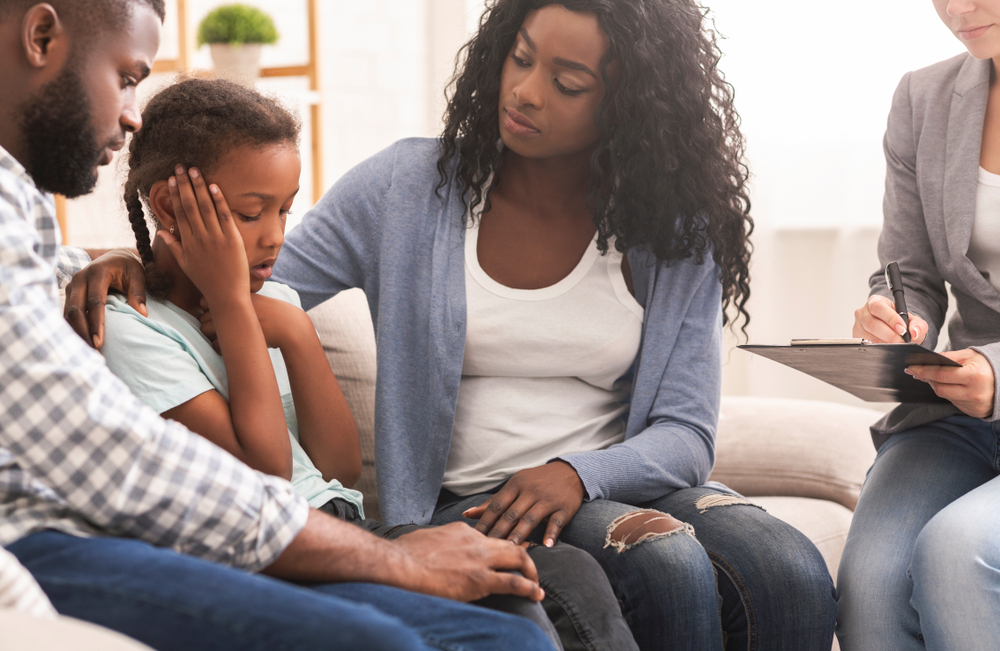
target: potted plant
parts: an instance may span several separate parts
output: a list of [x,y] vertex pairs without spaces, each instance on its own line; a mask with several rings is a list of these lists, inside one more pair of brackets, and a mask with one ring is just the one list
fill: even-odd
[[272,19],[268,14],[255,7],[237,3],[219,7],[206,15],[199,25],[197,37],[199,47],[207,43],[210,47],[214,66],[220,76],[246,80],[253,79],[259,76],[261,45],[276,43],[279,36]]

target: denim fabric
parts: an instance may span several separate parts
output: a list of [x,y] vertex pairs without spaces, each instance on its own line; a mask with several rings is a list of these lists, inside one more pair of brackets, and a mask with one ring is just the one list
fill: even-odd
[[[694,535],[685,530],[640,542],[621,551],[607,544],[608,528],[618,517],[636,511],[638,507],[602,499],[584,503],[559,539],[589,552],[605,570],[640,650],[647,651],[662,649],[699,651],[748,650],[828,651],[832,642],[836,604],[832,581],[821,555],[807,538],[792,527],[739,499],[734,505],[707,507],[695,505],[699,498],[730,495],[710,487],[684,489],[639,506],[665,512],[693,526]],[[490,494],[479,494],[453,504],[443,503],[433,521],[442,522],[459,519],[463,509],[483,502]],[[539,568],[543,584],[554,578],[544,576]],[[535,541],[543,532],[540,527],[533,535]]]
[[997,649],[1000,636],[1000,468],[997,424],[965,416],[953,416],[891,436],[879,451],[861,492],[839,570],[838,636],[843,651],[878,649],[907,651],[951,649],[965,651]]
[[[511,595],[491,595],[474,603],[479,606],[523,617],[536,624],[548,637],[557,651],[566,651],[560,640],[560,632],[550,618],[547,610],[540,604],[527,599]],[[320,510],[334,517],[354,524],[377,536],[387,539],[395,539],[411,532],[429,527],[431,525],[385,525],[374,519],[360,518],[356,506],[343,498],[335,498],[319,507]],[[557,610],[552,616],[557,616],[560,614]]]
[[537,627],[519,617],[375,584],[353,583],[301,586],[211,563],[135,540],[111,538],[81,538],[45,530],[25,537],[7,547],[32,573],[59,612],[122,632],[161,651],[222,650],[258,651],[306,650],[425,651],[433,648],[451,651],[509,651],[523,649],[551,651],[552,646]]

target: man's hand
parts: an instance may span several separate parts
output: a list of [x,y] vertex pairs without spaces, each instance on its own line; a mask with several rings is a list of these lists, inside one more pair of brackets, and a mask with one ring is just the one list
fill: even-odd
[[961,364],[961,368],[935,365],[913,365],[904,370],[917,379],[928,382],[937,395],[948,400],[967,415],[979,418],[986,418],[992,415],[994,402],[995,382],[993,370],[989,362],[982,354],[970,349],[944,352],[941,354]]
[[276,561],[263,570],[266,574],[288,580],[311,583],[353,581],[378,583],[465,602],[478,600],[492,594],[509,594],[539,601],[545,596],[538,583],[537,571],[525,549],[505,541],[485,537],[464,523],[458,523],[418,530],[390,542],[312,508],[306,525]]
[[[893,302],[884,296],[875,295],[870,297],[863,306],[855,311],[855,322],[853,328],[853,337],[858,338],[863,338],[875,343],[904,343],[902,335],[906,332],[906,327],[903,319],[895,310]],[[909,329],[912,343],[922,344],[928,332],[928,325],[923,318],[909,313]]]
[[147,316],[144,272],[142,264],[129,251],[117,250],[104,254],[75,275],[66,288],[64,316],[75,331],[87,342],[95,348],[100,348],[103,343],[104,331],[105,305],[109,289],[114,289],[126,295],[129,305],[143,315]]
[[581,480],[573,467],[562,461],[556,461],[542,466],[519,471],[511,477],[502,489],[485,502],[464,512],[463,517],[480,520],[475,529],[492,537],[505,538],[519,545],[541,522],[548,521],[543,541],[546,547],[554,545],[561,531],[572,519],[581,506],[585,493]]
[[486,537],[463,523],[456,522],[444,526],[418,530],[396,539],[393,544],[404,553],[405,562],[396,585],[414,591],[465,602],[477,600],[493,594],[510,594],[538,601],[544,599],[544,592],[538,584],[537,570],[524,548],[504,541]]

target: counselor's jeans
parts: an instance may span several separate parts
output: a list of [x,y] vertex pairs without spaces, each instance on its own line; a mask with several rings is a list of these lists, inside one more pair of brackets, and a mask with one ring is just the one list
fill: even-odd
[[552,647],[538,627],[519,617],[380,585],[352,583],[301,586],[219,565],[129,539],[107,538],[79,538],[50,530],[26,536],[7,547],[31,572],[60,613],[93,622],[124,633],[160,651],[224,650],[257,651],[309,650],[426,651],[431,648],[452,651],[551,651]]
[[[649,651],[662,649],[700,651],[829,651],[832,642],[836,605],[833,585],[821,554],[805,536],[792,527],[730,493],[708,487],[682,489],[656,500],[635,506],[601,499],[584,503],[559,539],[590,552],[605,570],[640,650]],[[621,551],[607,544],[609,526],[619,517],[639,508],[659,510],[693,527],[693,533],[687,530],[642,541]],[[489,492],[464,498],[457,502],[442,498],[432,522],[437,524],[460,519],[463,510],[486,501]],[[544,525],[535,531],[532,539],[537,541],[544,531]],[[546,579],[540,567],[540,580],[544,587]]]
[[1000,442],[1000,425],[965,416],[953,416],[891,436],[879,451],[862,490],[839,569],[838,637],[843,651],[891,650],[896,651],[948,650],[981,651],[1000,649]]

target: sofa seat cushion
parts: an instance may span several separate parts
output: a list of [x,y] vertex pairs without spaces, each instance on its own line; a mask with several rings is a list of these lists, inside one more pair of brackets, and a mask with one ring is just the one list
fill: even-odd
[[862,484],[876,454],[868,427],[882,416],[881,412],[829,402],[775,398],[725,396],[722,401],[716,451],[716,463],[711,478],[748,497],[780,495],[832,500],[851,510],[855,508]]

